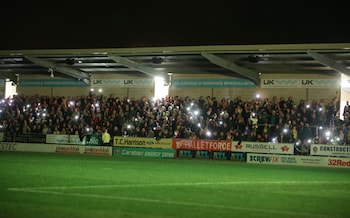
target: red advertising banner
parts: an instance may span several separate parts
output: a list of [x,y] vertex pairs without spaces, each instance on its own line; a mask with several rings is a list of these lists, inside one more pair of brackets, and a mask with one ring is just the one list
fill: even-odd
[[222,140],[200,140],[180,139],[173,139],[172,144],[172,148],[178,150],[176,149],[193,150],[199,150],[218,151],[224,151],[231,152],[232,150],[232,141]]

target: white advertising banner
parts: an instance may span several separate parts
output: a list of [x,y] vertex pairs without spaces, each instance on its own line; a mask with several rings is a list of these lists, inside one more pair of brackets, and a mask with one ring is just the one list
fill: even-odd
[[310,166],[333,167],[347,168],[350,168],[350,158],[328,157],[303,156],[285,155],[274,155],[264,154],[248,153],[247,156],[247,163],[267,164],[280,165],[287,165]]
[[7,142],[0,142],[0,151],[14,151],[33,152],[41,152],[54,153],[56,150],[56,145],[52,144],[43,144],[25,143]]
[[78,154],[85,154],[102,155],[111,156],[112,154],[112,147],[108,146],[89,146],[71,145],[56,145],[56,148],[55,152],[58,153]]
[[91,81],[91,86],[94,87],[115,86],[116,87],[153,87],[154,85],[154,80],[152,79],[94,79],[92,80]]
[[57,153],[78,154],[82,154],[101,155],[112,156],[112,152],[113,148],[110,146],[90,146],[72,145],[50,144],[41,144],[27,143],[5,142],[0,142],[0,151],[13,151],[32,152],[36,152]]
[[72,135],[54,134],[46,134],[46,143],[53,144],[65,144],[80,145],[84,145],[85,143],[85,137],[83,141],[81,141],[79,135]]
[[69,135],[57,134],[46,134],[46,143],[59,144],[68,144],[69,140]]
[[69,142],[67,143],[71,144],[80,145],[84,145],[85,143],[85,136],[83,140],[84,141],[81,141],[79,135],[69,135]]
[[251,142],[241,141],[239,142],[235,141],[233,142],[232,151],[235,152],[240,152],[261,153],[282,154],[294,154],[294,144],[292,143],[277,143],[257,142]]
[[342,145],[336,145],[318,144],[312,144],[311,147],[310,151],[310,155],[325,156],[348,157],[350,157],[350,146]]
[[333,88],[340,87],[340,80],[336,79],[265,79],[261,81],[261,87],[264,88],[289,88],[287,87],[294,88]]

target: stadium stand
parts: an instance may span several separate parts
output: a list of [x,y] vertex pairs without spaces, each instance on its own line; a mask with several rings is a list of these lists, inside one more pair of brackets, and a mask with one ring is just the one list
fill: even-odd
[[331,102],[319,101],[313,101],[308,105],[303,99],[297,103],[293,102],[293,98],[275,97],[271,100],[267,99],[242,100],[239,96],[232,100],[223,98],[219,101],[214,97],[204,97],[192,98],[188,96],[183,97],[179,96],[168,97],[154,101],[145,97],[137,98],[108,97],[101,95],[92,94],[73,97],[58,96],[54,97],[36,95],[32,96],[17,95],[12,99],[3,99],[0,103],[0,111],[1,129],[4,133],[6,141],[15,141],[27,134],[43,135],[47,134],[102,135],[102,127],[107,129],[111,136],[168,138],[212,139],[221,140],[235,140],[265,142],[276,142],[295,143],[299,141],[306,143],[316,143],[346,145],[350,144],[350,130],[349,111],[344,107],[344,121],[339,118],[338,98],[334,98]]

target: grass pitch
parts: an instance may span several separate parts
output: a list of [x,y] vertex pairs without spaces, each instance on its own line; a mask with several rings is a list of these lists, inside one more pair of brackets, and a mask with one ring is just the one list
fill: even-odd
[[0,152],[0,217],[31,217],[35,218],[48,217],[82,217],[86,218],[107,217],[197,217],[294,217],[301,218],[350,217],[350,170],[333,168],[301,167],[259,165],[228,161],[203,160],[191,159],[164,159],[121,157],[110,157],[40,153],[10,152]]

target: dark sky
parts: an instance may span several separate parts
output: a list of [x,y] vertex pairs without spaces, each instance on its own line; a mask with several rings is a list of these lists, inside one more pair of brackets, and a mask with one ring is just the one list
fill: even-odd
[[46,1],[46,3],[39,3],[12,1],[12,3],[1,3],[1,14],[0,49],[56,49],[79,48],[108,48],[169,46],[261,44],[326,43],[350,42],[349,25],[350,20],[345,3],[333,1],[313,3],[309,1],[275,1],[268,3],[264,1],[233,1],[225,1],[217,0],[210,3],[199,3],[203,1],[155,1],[149,0],[138,1],[124,0],[84,2],[71,1],[59,1]]

